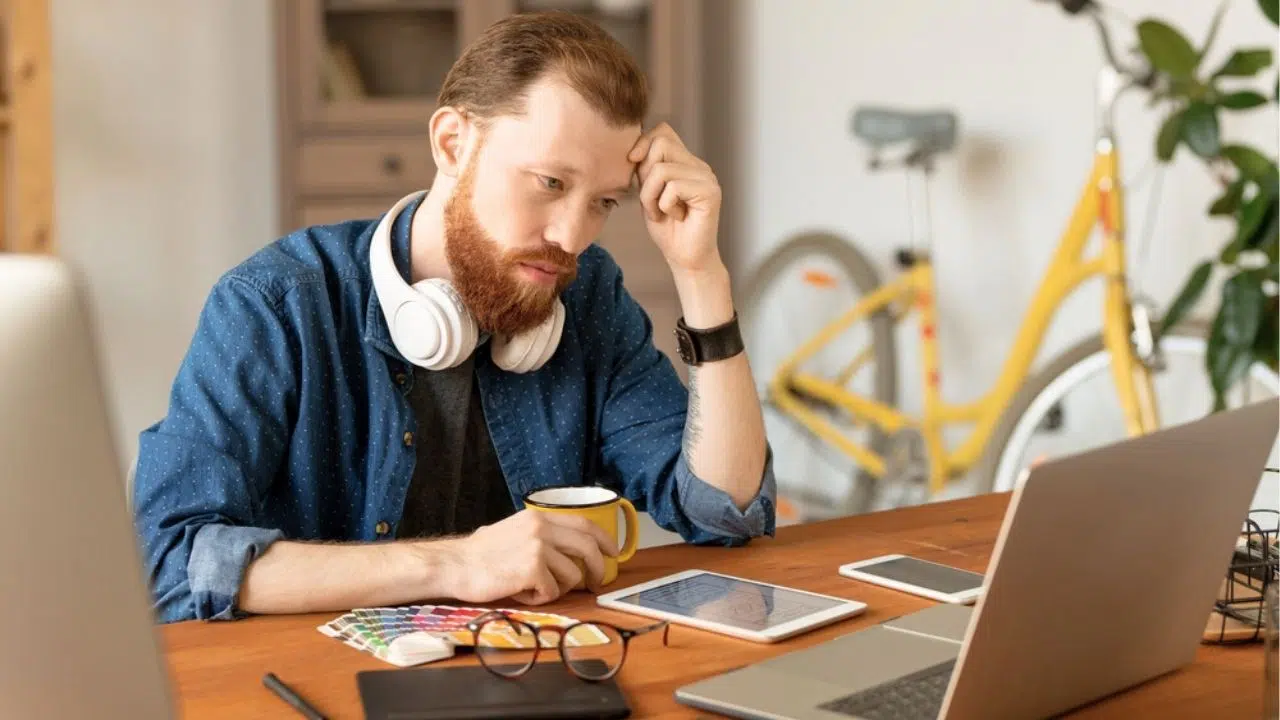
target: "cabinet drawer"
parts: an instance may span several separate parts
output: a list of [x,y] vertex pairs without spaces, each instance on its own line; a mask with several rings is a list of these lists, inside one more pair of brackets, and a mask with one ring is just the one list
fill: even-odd
[[393,138],[331,138],[313,139],[304,143],[299,154],[299,185],[303,193],[325,193],[351,191],[369,194],[382,193],[400,196],[428,186],[434,177],[435,169],[428,136],[414,136]]
[[389,195],[383,198],[337,199],[325,199],[315,198],[303,199],[297,213],[296,225],[303,227],[334,223],[357,219],[371,219],[379,217],[392,207],[399,197]]

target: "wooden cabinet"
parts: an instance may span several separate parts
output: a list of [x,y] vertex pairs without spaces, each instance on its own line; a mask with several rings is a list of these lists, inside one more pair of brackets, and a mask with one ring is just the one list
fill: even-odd
[[425,135],[405,134],[378,136],[322,136],[306,139],[299,149],[298,165],[300,190],[307,195],[359,193],[394,194],[405,187],[427,187],[436,173],[432,155]]
[[50,10],[48,0],[4,0],[0,5],[0,252],[51,254],[57,252],[54,231],[54,211],[52,74]]
[[[511,13],[554,8],[588,15],[628,47],[646,73],[650,84],[651,110],[646,126],[668,121],[696,153],[702,143],[699,105],[701,0],[276,0],[281,231],[338,220],[378,215],[406,193],[429,186],[435,171],[426,128],[444,77],[461,50],[493,22]],[[657,345],[669,355],[683,376],[671,333],[679,313],[679,304],[662,256],[648,238],[638,206],[633,201],[615,210],[598,243],[612,253],[623,268],[627,286],[652,319]]]

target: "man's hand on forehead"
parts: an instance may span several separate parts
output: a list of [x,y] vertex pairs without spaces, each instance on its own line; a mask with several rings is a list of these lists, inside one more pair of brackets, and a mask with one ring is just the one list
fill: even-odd
[[650,234],[674,270],[704,270],[712,268],[720,261],[716,244],[721,196],[718,180],[709,165],[690,151],[669,124],[662,123],[642,134],[628,155],[628,160],[637,164],[636,175],[639,181],[639,196]]
[[[657,215],[673,215],[678,219],[683,219],[686,209],[677,194],[668,195],[664,203],[662,192],[666,185],[678,180],[701,180],[714,179],[709,166],[689,151],[670,125],[665,122],[642,134],[628,156],[629,160],[638,164],[636,172],[642,201],[646,200],[646,189],[650,190],[660,212],[650,219],[662,219]],[[654,174],[655,167],[658,171],[657,177],[662,183],[649,184],[649,180]],[[652,212],[651,203],[644,202],[646,213]]]

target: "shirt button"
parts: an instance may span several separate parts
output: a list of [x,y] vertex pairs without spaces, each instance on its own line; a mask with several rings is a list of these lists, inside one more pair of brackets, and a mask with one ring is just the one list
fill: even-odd
[[382,536],[388,534],[390,530],[390,527],[388,523],[384,521],[379,521],[375,527],[375,531],[377,535]]
[[394,379],[396,384],[402,386],[406,383],[407,379],[406,374],[402,373],[397,373]]
[[412,447],[414,439],[413,433],[406,431],[403,436],[403,444],[407,447]]

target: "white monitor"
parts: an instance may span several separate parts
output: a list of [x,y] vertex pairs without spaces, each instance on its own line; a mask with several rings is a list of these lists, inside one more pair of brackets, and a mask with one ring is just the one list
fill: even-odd
[[137,537],[124,499],[125,488],[109,422],[93,334],[81,289],[65,263],[51,257],[0,255],[0,615],[5,618],[4,642],[0,643],[0,718],[165,718],[173,715],[166,673],[138,551]]

